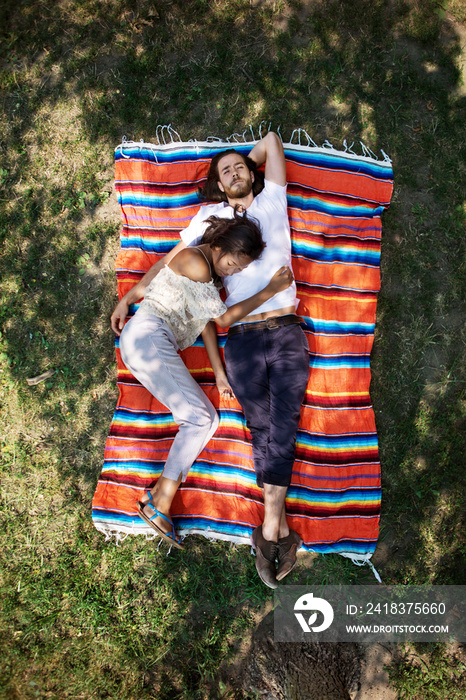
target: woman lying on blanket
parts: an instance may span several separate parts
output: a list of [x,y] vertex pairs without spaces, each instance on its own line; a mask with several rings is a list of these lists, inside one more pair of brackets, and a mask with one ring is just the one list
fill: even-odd
[[[216,283],[218,279],[241,271],[260,256],[265,247],[259,226],[245,215],[236,212],[233,219],[210,217],[200,245],[182,250],[154,277],[145,290],[144,299],[135,315],[123,328],[119,343],[121,356],[126,366],[145,388],[170,410],[179,428],[171,447],[162,474],[154,487],[144,495],[138,506],[140,516],[163,538],[182,550],[183,546],[177,537],[169,514],[172,502],[181,481],[185,481],[190,468],[216,430],[219,422],[216,410],[191,375],[177,352],[190,346],[201,333],[214,372],[219,393],[225,396],[233,396],[218,350],[216,331],[211,319],[224,328],[245,316],[277,293],[289,287],[293,280],[292,271],[286,266],[278,270],[264,289],[248,299],[227,307],[221,300]],[[120,336],[120,320],[112,315],[112,329]],[[124,296],[119,306],[128,304]],[[134,288],[129,293],[134,300]]]

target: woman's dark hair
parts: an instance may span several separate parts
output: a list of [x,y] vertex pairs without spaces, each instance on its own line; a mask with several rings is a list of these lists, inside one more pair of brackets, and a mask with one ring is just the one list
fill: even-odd
[[248,170],[254,172],[254,180],[252,188],[253,194],[255,197],[264,189],[264,174],[258,170],[255,162],[248,156],[238,152],[234,149],[228,149],[217,154],[212,158],[207,175],[207,179],[203,186],[198,189],[198,194],[201,200],[216,202],[228,201],[225,193],[220,190],[217,183],[219,179],[218,166],[219,161],[225,156],[232,154],[238,154],[243,159]]
[[208,224],[200,243],[207,244],[212,248],[217,246],[222,252],[222,257],[226,254],[235,254],[248,256],[252,260],[258,259],[262,253],[266,245],[262,237],[260,226],[256,220],[248,217],[246,212],[240,214],[237,207],[235,207],[233,218],[223,218],[215,216],[210,217],[205,221]]

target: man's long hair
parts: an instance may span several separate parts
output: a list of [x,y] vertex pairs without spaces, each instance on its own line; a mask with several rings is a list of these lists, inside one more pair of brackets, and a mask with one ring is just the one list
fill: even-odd
[[205,201],[217,202],[228,201],[226,194],[220,190],[217,183],[219,179],[218,167],[218,163],[220,159],[227,155],[235,153],[241,156],[245,163],[247,168],[254,173],[254,180],[252,188],[253,194],[255,197],[264,189],[264,174],[258,170],[255,162],[248,156],[238,152],[234,149],[228,149],[217,154],[212,158],[207,175],[207,179],[203,186],[198,189],[198,194],[201,199]]

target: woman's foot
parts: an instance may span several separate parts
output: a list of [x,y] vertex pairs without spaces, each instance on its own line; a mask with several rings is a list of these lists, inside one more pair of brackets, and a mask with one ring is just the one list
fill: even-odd
[[[148,518],[161,530],[165,533],[171,533],[172,528],[165,519],[165,518],[169,518],[171,522],[169,513],[164,513],[158,508],[157,511],[162,514],[157,516],[155,509],[156,505],[153,499],[154,494],[149,491],[147,491],[138,503],[138,510],[144,514]],[[162,519],[161,515],[166,516]]]
[[151,492],[147,491],[142,500],[138,502],[138,509],[140,517],[162,538],[179,549],[184,549],[180,539],[176,537],[174,526],[170,516],[158,510],[153,500]]

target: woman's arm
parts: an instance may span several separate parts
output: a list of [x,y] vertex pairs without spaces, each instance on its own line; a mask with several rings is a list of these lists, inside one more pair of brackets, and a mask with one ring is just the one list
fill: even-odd
[[164,266],[170,262],[179,252],[186,248],[186,244],[181,240],[174,248],[150,268],[149,270],[133,288],[119,301],[114,310],[111,317],[111,326],[116,335],[119,336],[124,326],[128,312],[129,306],[134,303],[143,298],[147,287]]
[[208,356],[216,379],[216,383],[220,396],[228,398],[234,398],[234,393],[228,381],[223,364],[220,357],[218,346],[216,329],[213,322],[209,322],[201,333]]
[[197,282],[208,282],[212,280],[210,267],[204,255],[195,247],[187,247],[178,254],[169,264],[170,269],[176,274],[186,277]]
[[214,319],[217,324],[221,327],[225,327],[245,317],[269,299],[279,292],[289,287],[292,283],[294,278],[291,270],[288,266],[283,266],[275,273],[267,286],[259,292],[248,298],[231,306],[223,315]]

